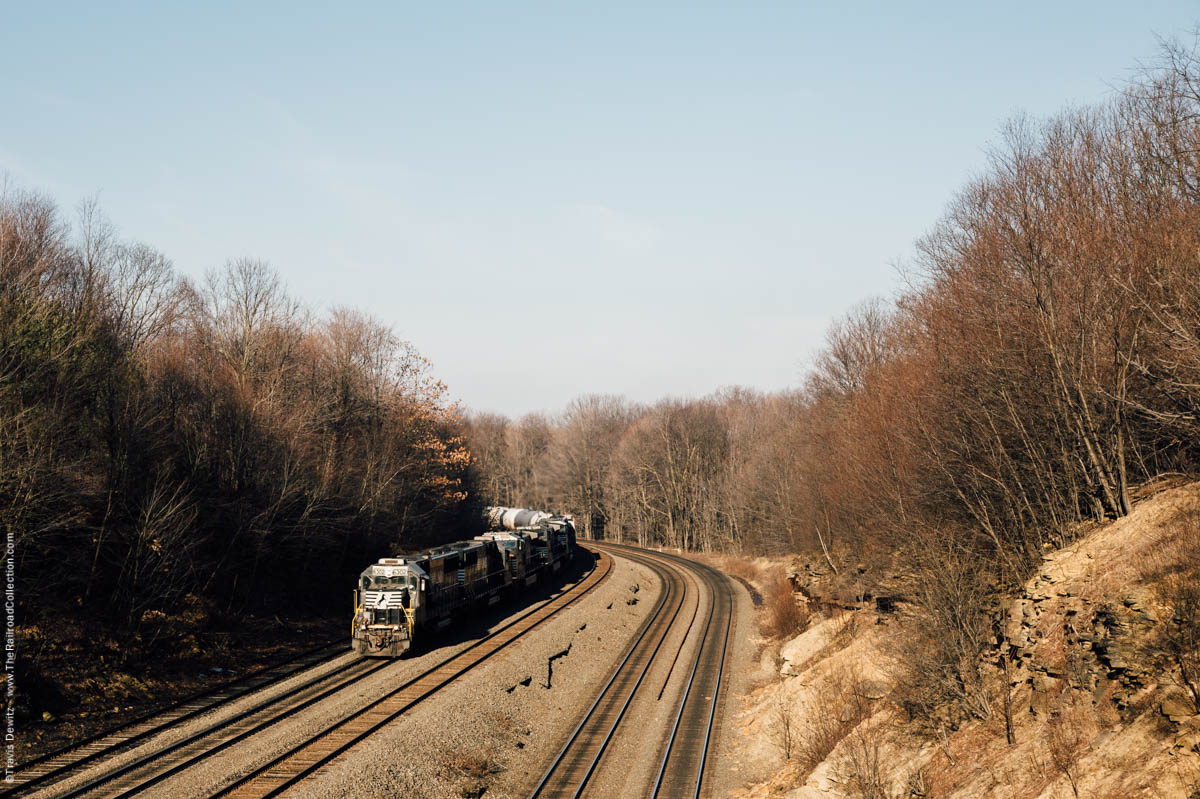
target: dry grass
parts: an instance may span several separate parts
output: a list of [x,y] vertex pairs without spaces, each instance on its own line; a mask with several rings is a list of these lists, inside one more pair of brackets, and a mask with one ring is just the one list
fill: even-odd
[[1162,583],[1161,593],[1169,614],[1162,631],[1160,644],[1172,667],[1170,676],[1187,694],[1196,712],[1200,714],[1200,569],[1193,569],[1173,576]]
[[1182,566],[1186,569],[1195,569],[1200,555],[1200,509],[1186,508],[1176,512],[1162,528],[1152,547],[1135,559],[1131,559],[1136,565],[1135,579],[1145,583],[1155,582],[1174,573]]
[[1164,532],[1154,553],[1140,564],[1140,578],[1151,583],[1164,612],[1163,624],[1156,639],[1151,646],[1165,657],[1169,679],[1183,689],[1196,711],[1200,713],[1200,510],[1186,508],[1176,513],[1164,527]]
[[1172,572],[1177,564],[1200,543],[1200,494],[1195,485],[1163,492],[1148,499],[1136,509],[1136,518],[1127,517],[1099,527],[1064,551],[1052,562],[1042,566],[1049,573],[1059,571],[1083,598],[1093,602],[1116,595],[1137,583],[1152,583]]
[[482,780],[505,771],[489,754],[481,752],[458,752],[450,755],[443,762],[445,767],[451,772],[462,777],[473,780]]
[[810,620],[809,610],[797,603],[791,584],[781,570],[773,570],[767,578],[764,593],[764,615],[761,622],[764,635],[780,639],[788,639],[806,630]]
[[1200,799],[1200,757],[1180,757],[1176,765],[1176,769],[1178,780],[1188,799]]
[[724,556],[720,558],[720,567],[727,573],[733,576],[738,577],[749,582],[754,582],[758,580],[760,576],[760,570],[753,562],[745,558],[736,556]]
[[938,749],[919,772],[919,779],[926,796],[931,797],[951,796],[959,787],[960,778],[948,753],[943,749]]

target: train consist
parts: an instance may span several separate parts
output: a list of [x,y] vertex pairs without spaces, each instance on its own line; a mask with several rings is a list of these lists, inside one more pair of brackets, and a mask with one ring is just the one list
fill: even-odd
[[481,608],[522,592],[563,568],[574,555],[575,533],[572,517],[525,509],[487,507],[484,512],[489,531],[469,541],[456,542],[407,556],[381,559],[361,572],[355,598],[352,626],[352,650],[367,656],[398,656],[432,637],[435,632]]

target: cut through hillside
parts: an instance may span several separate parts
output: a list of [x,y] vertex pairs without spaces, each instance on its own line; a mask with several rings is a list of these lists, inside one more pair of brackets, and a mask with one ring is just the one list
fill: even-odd
[[965,799],[984,796],[1005,799],[1054,799],[1062,797],[1193,799],[1200,794],[1200,696],[1196,683],[1200,618],[1200,482],[1160,492],[1138,503],[1127,517],[1096,528],[1069,547],[1046,554],[1035,575],[989,614],[990,637],[983,656],[960,671],[979,675],[977,685],[965,685],[957,673],[940,675],[958,692],[972,692],[976,712],[914,715],[912,664],[906,660],[920,636],[903,601],[895,613],[882,612],[876,603],[815,615],[807,631],[766,648],[776,674],[751,696],[740,722],[744,731],[734,757],[748,761],[773,759],[779,769],[773,779],[732,794],[743,798]]

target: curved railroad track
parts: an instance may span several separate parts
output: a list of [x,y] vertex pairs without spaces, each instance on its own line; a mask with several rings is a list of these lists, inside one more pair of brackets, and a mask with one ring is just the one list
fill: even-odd
[[32,759],[17,766],[13,782],[0,791],[0,798],[19,796],[61,780],[98,761],[116,756],[138,744],[172,727],[225,706],[254,692],[273,685],[344,654],[346,649],[344,640],[339,639],[302,651],[288,658],[201,692],[193,694],[154,711]]
[[579,600],[607,578],[612,568],[612,557],[601,554],[591,572],[579,583],[412,679],[391,690],[385,695],[330,726],[216,793],[213,797],[262,798],[277,796],[310,778],[378,730],[393,722],[404,713]]
[[[221,789],[215,796],[276,795],[314,772],[369,734],[574,602],[606,578],[612,566],[611,557],[599,556],[586,577],[429,669],[230,786]],[[101,796],[113,799],[133,797],[223,751],[398,662],[393,660],[362,659],[349,664],[346,668],[313,677],[283,693],[145,754],[54,796],[59,799]],[[210,705],[158,724],[138,736],[138,742],[214,708]],[[271,682],[300,673],[299,667]],[[89,762],[104,755],[98,752],[88,757]],[[219,704],[247,695],[247,690]],[[369,729],[364,732],[357,728],[370,721]],[[27,783],[20,791],[33,787]]]
[[[651,797],[699,797],[702,792],[710,747],[719,717],[720,689],[728,640],[732,630],[733,590],[725,576],[704,565],[677,556],[608,543],[596,542],[599,548],[640,563],[657,573],[664,588],[622,661],[530,795],[531,799],[586,796],[592,779],[621,728],[621,724],[640,689],[647,700],[661,701],[671,680],[685,680],[677,707],[673,708],[671,729],[657,754]],[[659,657],[668,671],[654,697],[654,686],[646,688],[644,681]],[[677,646],[664,650],[664,644],[686,620],[686,626]],[[707,589],[707,610],[702,614],[701,584]],[[690,641],[695,651],[681,662],[681,656]],[[675,649],[668,666],[664,661]]]
[[665,566],[654,558],[622,552],[622,556],[645,565],[657,575],[662,585],[658,598],[626,653],[601,691],[531,794],[531,798],[540,797],[551,798],[577,796],[584,790],[614,737],[619,726],[684,606],[688,591],[687,579],[679,570]]
[[713,591],[699,646],[673,726],[665,745],[655,783],[650,793],[650,797],[701,797],[711,745],[717,732],[718,710],[722,697],[720,692],[729,640],[733,623],[733,590],[727,578],[715,570],[703,564],[694,564]]

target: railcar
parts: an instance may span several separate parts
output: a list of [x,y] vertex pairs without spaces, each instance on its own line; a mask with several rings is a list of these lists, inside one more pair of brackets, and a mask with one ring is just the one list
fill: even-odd
[[562,569],[573,556],[575,539],[572,517],[522,509],[487,508],[484,515],[493,529],[469,541],[457,542],[403,557],[383,558],[367,567],[360,575],[355,593],[352,626],[352,649],[366,656],[401,656],[416,643],[433,639],[439,630],[507,596],[516,595]]
[[493,527],[524,533],[530,537],[535,554],[536,568],[544,568],[549,571],[558,571],[567,560],[575,547],[575,530],[571,516],[524,509],[500,507],[487,507],[484,512],[485,520]]

